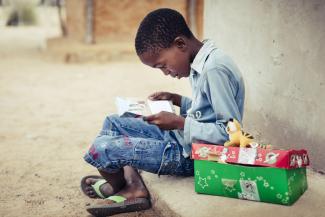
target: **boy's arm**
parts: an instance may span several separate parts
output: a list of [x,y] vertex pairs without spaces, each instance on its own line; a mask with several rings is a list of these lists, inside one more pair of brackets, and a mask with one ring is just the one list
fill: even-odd
[[225,141],[229,139],[225,129],[227,123],[230,118],[234,118],[241,122],[242,118],[237,104],[235,98],[237,92],[236,83],[229,78],[227,74],[227,70],[222,68],[218,68],[207,72],[207,80],[204,85],[203,90],[212,106],[216,116],[216,122],[212,123],[205,123],[199,122],[192,117],[186,117],[184,127],[184,137],[186,145],[196,141],[204,141],[213,143],[218,144],[224,144]]
[[188,116],[187,115],[187,110],[191,107],[192,101],[190,98],[183,96],[181,96],[180,112],[180,115],[184,117]]

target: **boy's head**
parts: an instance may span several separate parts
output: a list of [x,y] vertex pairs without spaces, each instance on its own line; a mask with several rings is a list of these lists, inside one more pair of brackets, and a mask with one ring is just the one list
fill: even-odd
[[190,63],[192,56],[191,44],[190,42],[194,37],[181,14],[175,10],[164,8],[150,12],[142,21],[138,29],[135,40],[135,46],[137,54],[143,63],[152,67],[161,69],[165,75],[169,75],[173,77],[186,77],[189,75],[190,67]]

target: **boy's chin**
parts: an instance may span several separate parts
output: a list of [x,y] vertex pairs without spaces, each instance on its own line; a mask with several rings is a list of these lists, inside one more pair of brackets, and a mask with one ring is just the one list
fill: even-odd
[[182,74],[178,74],[174,77],[172,78],[175,78],[180,79],[184,77],[188,77],[189,76],[189,72],[188,74],[186,73]]
[[180,79],[185,76],[181,75],[178,75],[174,78]]
[[189,77],[189,73],[184,73],[186,74],[181,74],[177,76],[178,79],[183,78]]

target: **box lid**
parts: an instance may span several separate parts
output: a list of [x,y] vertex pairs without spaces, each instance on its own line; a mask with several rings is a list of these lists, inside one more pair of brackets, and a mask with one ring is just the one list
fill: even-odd
[[215,161],[227,163],[231,163],[248,165],[252,165],[270,167],[284,168],[289,169],[296,168],[305,167],[309,165],[309,158],[306,150],[303,149],[299,150],[290,150],[274,149],[252,148],[226,147],[218,145],[192,143],[192,158],[196,160],[202,160]]

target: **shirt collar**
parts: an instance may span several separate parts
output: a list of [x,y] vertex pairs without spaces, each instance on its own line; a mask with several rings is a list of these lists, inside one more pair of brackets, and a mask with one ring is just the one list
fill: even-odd
[[216,47],[213,42],[212,40],[208,39],[205,40],[201,42],[203,42],[203,46],[202,46],[197,54],[194,59],[191,65],[191,73],[195,74],[195,72],[199,74],[201,74],[203,70],[204,64],[205,63],[207,58],[214,49],[216,49]]

